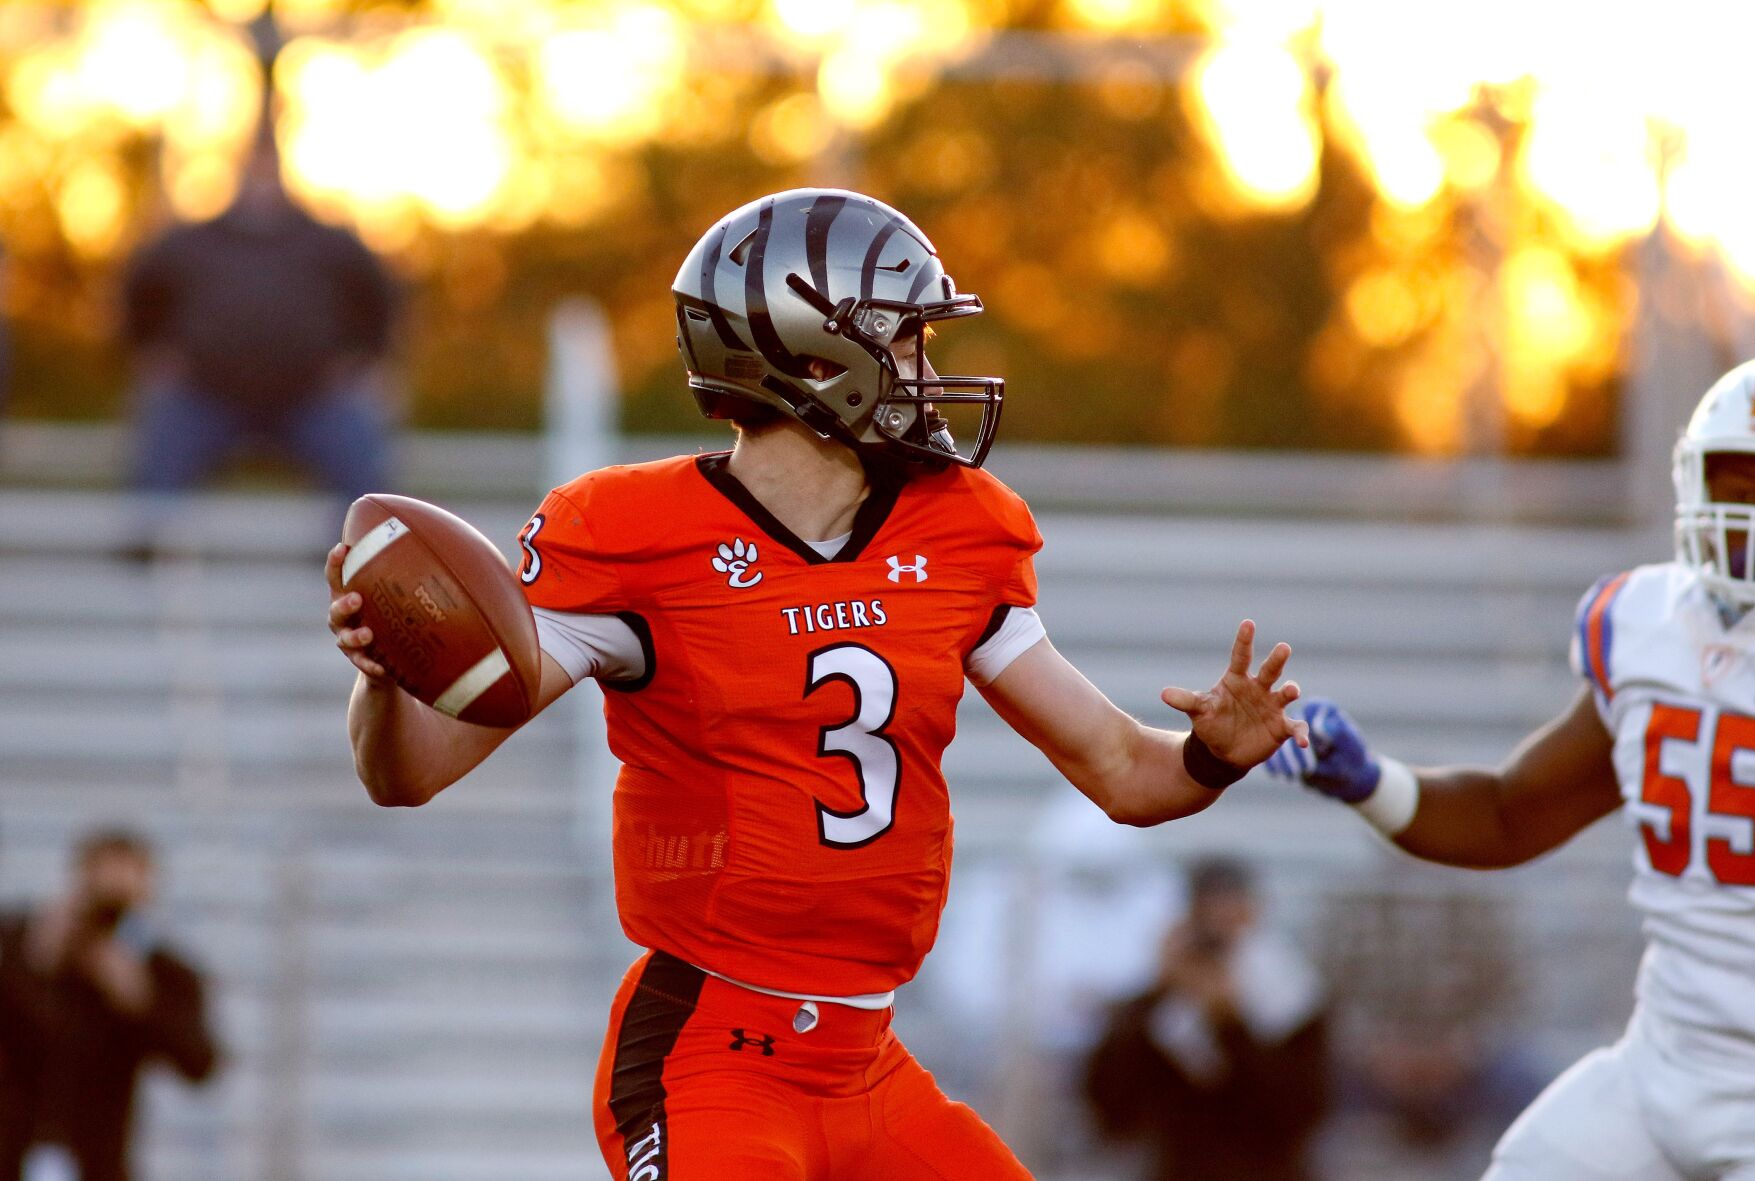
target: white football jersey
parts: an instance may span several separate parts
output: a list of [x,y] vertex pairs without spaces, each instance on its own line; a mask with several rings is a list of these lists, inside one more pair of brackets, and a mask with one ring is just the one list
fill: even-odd
[[1642,1004],[1671,1021],[1755,1040],[1755,613],[1728,621],[1694,569],[1674,562],[1646,566],[1601,581],[1581,601],[1572,648],[1573,668],[1589,682],[1614,744],[1614,760],[1628,822],[1636,834],[1631,902],[1641,911],[1648,944],[1636,989]]

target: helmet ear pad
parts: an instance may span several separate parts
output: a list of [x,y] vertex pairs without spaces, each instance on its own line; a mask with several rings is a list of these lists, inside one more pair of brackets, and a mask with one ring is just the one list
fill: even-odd
[[703,417],[712,420],[731,422],[746,429],[765,426],[784,418],[783,412],[764,402],[760,402],[743,395],[691,384],[691,392]]

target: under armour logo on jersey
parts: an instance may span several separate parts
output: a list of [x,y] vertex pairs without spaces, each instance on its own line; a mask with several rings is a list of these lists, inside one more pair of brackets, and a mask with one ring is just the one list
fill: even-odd
[[887,558],[889,568],[888,579],[895,583],[901,583],[903,574],[912,574],[916,583],[927,581],[927,557],[916,554],[913,564],[904,564],[899,556],[893,555]]
[[764,576],[760,571],[751,572],[750,568],[759,559],[756,545],[738,538],[730,545],[722,543],[717,547],[717,554],[712,560],[713,569],[729,575],[728,583],[730,587],[740,589],[752,587],[761,582]]
[[747,1046],[756,1047],[765,1058],[775,1056],[776,1037],[769,1035],[750,1035],[742,1028],[730,1030],[733,1040],[729,1048],[734,1051],[741,1051]]

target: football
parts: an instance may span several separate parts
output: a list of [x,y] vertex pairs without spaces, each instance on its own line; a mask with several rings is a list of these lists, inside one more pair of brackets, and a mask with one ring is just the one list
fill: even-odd
[[342,568],[343,587],[361,594],[360,624],[373,632],[368,651],[411,696],[463,721],[487,726],[514,727],[529,719],[536,701],[540,676],[540,657],[533,616],[514,573],[491,541],[461,518],[432,504],[395,494],[370,494],[352,503],[344,521],[343,541],[350,546]]

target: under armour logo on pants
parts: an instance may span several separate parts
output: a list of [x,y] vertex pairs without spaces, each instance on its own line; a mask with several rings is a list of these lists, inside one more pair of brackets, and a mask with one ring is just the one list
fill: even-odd
[[776,1040],[772,1035],[750,1035],[743,1029],[734,1029],[730,1031],[734,1040],[729,1044],[732,1051],[741,1051],[747,1046],[757,1047],[763,1056],[774,1056]]

